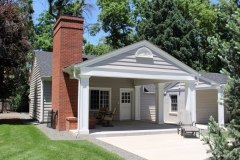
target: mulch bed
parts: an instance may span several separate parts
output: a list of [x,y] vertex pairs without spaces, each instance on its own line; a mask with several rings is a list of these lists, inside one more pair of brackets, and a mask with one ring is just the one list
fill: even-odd
[[22,124],[22,122],[20,118],[2,118],[4,119],[0,119],[0,124]]

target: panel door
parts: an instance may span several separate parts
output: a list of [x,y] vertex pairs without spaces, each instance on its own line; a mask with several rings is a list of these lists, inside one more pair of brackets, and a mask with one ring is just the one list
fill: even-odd
[[127,89],[123,89],[125,90],[120,90],[120,120],[130,120],[131,118],[132,102],[132,92],[129,88],[129,90]]

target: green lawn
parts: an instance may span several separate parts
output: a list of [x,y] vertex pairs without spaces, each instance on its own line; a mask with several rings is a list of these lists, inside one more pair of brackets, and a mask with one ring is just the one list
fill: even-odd
[[70,159],[71,160],[82,160],[80,159],[89,160],[95,159],[100,160],[107,160],[124,159],[88,141],[84,140],[66,141],[68,140],[62,141],[51,140],[42,133],[39,129],[32,125],[0,125],[0,159],[3,160],[24,160],[28,159],[35,160],[35,159],[42,160],[55,160],[53,159],[59,160],[61,159],[66,160]]

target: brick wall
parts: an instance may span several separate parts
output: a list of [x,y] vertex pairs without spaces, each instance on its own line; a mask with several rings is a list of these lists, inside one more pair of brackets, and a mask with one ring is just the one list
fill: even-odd
[[60,16],[55,25],[54,24],[53,45],[53,54],[52,77],[52,107],[54,111],[58,110],[58,115],[56,121],[56,129],[60,131],[66,130],[66,117],[70,117],[77,116],[78,90],[78,81],[74,79],[69,79],[68,73],[62,73],[64,68],[78,62],[82,62],[82,56],[83,22],[83,18],[66,16]]

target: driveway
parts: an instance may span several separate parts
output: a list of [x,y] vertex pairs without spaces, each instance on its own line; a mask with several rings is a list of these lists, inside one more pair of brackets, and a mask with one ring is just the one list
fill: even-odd
[[175,134],[171,133],[173,134],[168,134],[146,135],[133,136],[111,137],[106,137],[96,138],[98,139],[105,142],[113,145],[120,148],[132,153],[149,160],[157,160],[161,159],[166,160],[201,160],[205,159],[210,156],[206,153],[207,145],[203,145],[203,143],[200,139],[193,137],[187,137],[185,138],[175,133]]

